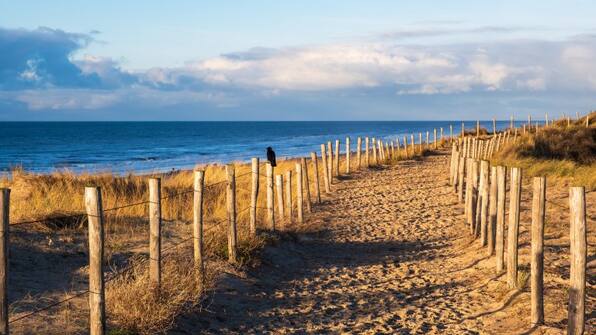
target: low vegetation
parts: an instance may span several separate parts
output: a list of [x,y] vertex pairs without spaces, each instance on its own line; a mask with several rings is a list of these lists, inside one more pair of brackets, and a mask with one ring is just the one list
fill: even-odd
[[515,142],[505,146],[493,159],[493,163],[521,167],[527,176],[547,176],[561,179],[570,180],[573,185],[585,186],[589,189],[596,189],[596,113],[592,113],[590,117],[591,123],[586,128],[585,117],[568,124],[567,120],[560,120],[547,127],[521,135]]

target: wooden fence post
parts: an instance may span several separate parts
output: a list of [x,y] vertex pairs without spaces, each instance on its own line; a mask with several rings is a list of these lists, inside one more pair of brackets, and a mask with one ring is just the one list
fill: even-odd
[[376,139],[373,137],[371,140],[371,146],[372,156],[372,160],[374,165],[377,165],[377,158],[376,143]]
[[428,149],[430,148],[429,137],[429,131],[426,131],[426,140],[424,148]]
[[444,132],[443,127],[440,127],[440,144],[443,145],[444,141]]
[[[283,175],[279,174],[275,176],[275,182],[277,197],[278,217],[280,218],[285,218],[284,209],[283,184]],[[284,230],[284,229],[283,219],[280,223],[280,230]]]
[[507,168],[503,166],[497,166],[497,231],[495,235],[496,270],[499,275],[503,270],[505,262],[505,198],[507,175]]
[[[204,188],[204,171],[198,170],[194,172],[193,188],[194,192],[193,199],[193,238],[194,264],[198,272],[198,277],[200,290],[204,290],[205,276],[203,243],[203,210]],[[255,234],[256,230],[251,232]]]
[[539,325],[544,322],[543,291],[543,249],[544,231],[545,211],[546,189],[546,177],[534,177],[533,182],[532,220],[531,225],[531,326]]
[[285,189],[286,193],[286,215],[288,223],[292,223],[293,217],[293,210],[292,189],[292,170],[287,170],[286,173]]
[[[390,145],[391,149],[391,154],[389,158],[391,159],[395,159],[395,146],[393,142],[394,141],[390,141],[389,147]],[[399,139],[398,138],[397,142],[399,146]]]
[[334,167],[333,158],[333,150],[331,141],[328,141],[327,143],[328,159],[328,168],[329,178],[330,184],[333,184],[333,165]]
[[496,134],[496,120],[497,119],[493,118],[493,134]]
[[509,288],[517,288],[518,260],[518,238],[519,224],[520,210],[521,190],[522,170],[515,167],[511,169],[511,183],[510,196],[509,215],[508,232],[507,255],[507,282]]
[[104,237],[104,226],[102,202],[101,191],[99,187],[85,187],[85,205],[88,218],[89,258],[89,310],[90,314],[89,323],[90,335],[103,335],[106,329],[105,306],[105,285],[103,271]]
[[491,166],[490,180],[489,201],[489,206],[488,229],[487,228],[488,236],[488,245],[487,252],[488,256],[492,256],[494,252],[495,248],[496,223],[497,219],[497,166]]
[[227,198],[228,220],[229,225],[228,230],[228,258],[230,263],[234,264],[238,262],[237,253],[237,246],[236,209],[236,193],[235,170],[232,164],[226,165],[227,183]]
[[466,166],[466,158],[463,154],[463,152],[462,151],[458,160],[459,160],[458,167],[458,185],[457,183],[458,191],[458,201],[459,203],[463,203],[464,197],[464,190],[465,182],[464,178]]
[[250,218],[249,229],[251,236],[256,236],[257,213],[257,209],[259,186],[259,158],[252,158],[251,163],[252,178],[251,199]]
[[453,166],[452,171],[450,171],[451,175],[451,180],[450,178],[451,186],[453,186],[453,191],[456,195],[458,191],[458,186],[457,186],[459,182],[458,177],[459,179],[459,164],[460,158],[459,160],[460,155],[460,151],[457,149],[454,154],[454,157],[452,158]]
[[369,167],[370,167],[370,150],[369,137],[365,137],[365,158],[366,166]]
[[403,137],[403,154],[406,159],[410,158],[409,157],[408,155],[407,142],[407,137],[405,134]]
[[149,249],[149,271],[150,281],[157,294],[159,294],[161,279],[161,225],[162,221],[161,214],[161,178],[149,178],[149,226],[150,230]]
[[453,144],[452,147],[450,163],[450,169],[449,182],[448,180],[449,185],[453,185],[454,180],[455,168],[456,147],[456,146],[457,145]]
[[311,152],[311,159],[313,166],[313,176],[314,180],[313,181],[314,185],[314,189],[316,201],[316,203],[321,203],[321,199],[320,184],[319,179],[318,164],[316,152]]
[[480,223],[481,245],[486,247],[488,240],[488,211],[489,201],[488,197],[489,193],[489,175],[490,165],[488,161],[482,159],[481,163],[480,180],[480,195],[481,199],[480,208]]
[[437,130],[438,129],[434,128],[433,137],[434,147],[435,151],[438,147],[437,138]]
[[346,174],[350,174],[350,156],[351,152],[350,143],[350,137],[346,137]]
[[9,246],[9,230],[10,224],[9,220],[10,206],[10,189],[6,188],[0,188],[0,253],[1,251],[0,260],[0,334],[5,335],[9,335],[9,330],[8,315],[9,311],[8,306],[8,288]]
[[475,198],[475,184],[474,180],[476,175],[476,170],[477,162],[475,162],[473,158],[468,158],[466,164],[467,165],[466,170],[467,177],[466,186],[466,198],[465,205],[467,222],[470,228],[471,234],[474,235],[475,231],[475,213],[476,207]]
[[473,159],[472,168],[472,194],[471,202],[472,210],[472,226],[474,227],[474,231],[473,235],[476,237],[479,237],[480,229],[480,191],[479,187],[480,177],[480,163],[477,159]]
[[422,134],[423,133],[419,132],[419,153],[422,154],[423,150],[423,145]]
[[478,138],[480,135],[480,125],[479,120],[477,120],[476,129],[476,137]]
[[340,140],[338,139],[336,139],[335,144],[335,171],[334,171],[336,176],[340,176]]
[[267,203],[267,209],[270,228],[273,231],[275,231],[275,226],[274,203],[274,183],[273,179],[274,169],[270,162],[267,162],[266,169],[266,181],[267,195],[266,199]]
[[299,224],[303,223],[303,186],[302,188],[303,183],[302,178],[303,178],[302,171],[302,167],[300,163],[296,163],[295,167],[296,171],[296,189],[297,211],[297,220]]
[[327,158],[325,145],[321,144],[322,163],[323,175],[325,190],[326,193],[330,193],[330,182],[328,168]]
[[357,164],[358,170],[360,170],[362,166],[361,161],[361,157],[362,141],[361,137],[358,137],[357,140],[357,152]]
[[415,147],[414,134],[412,134],[410,135],[411,149],[412,153],[412,157],[414,157],[416,153],[415,151]]
[[463,121],[461,124],[461,137],[464,138],[465,138],[465,125]]
[[586,275],[587,240],[586,231],[586,212],[585,191],[585,187],[571,187],[569,193],[570,219],[570,279],[567,334],[571,334],[576,335],[583,334],[585,326],[585,297]]
[[306,197],[306,209],[308,213],[312,212],[311,203],[310,185],[308,171],[308,166],[306,161],[305,157],[301,158],[301,162],[303,174],[303,186],[305,191]]

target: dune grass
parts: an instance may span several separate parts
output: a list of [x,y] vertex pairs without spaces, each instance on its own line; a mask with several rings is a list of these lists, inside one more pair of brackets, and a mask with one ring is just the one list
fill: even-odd
[[586,127],[585,116],[568,124],[567,120],[559,120],[548,126],[522,135],[514,142],[508,144],[494,156],[492,160],[493,164],[522,167],[526,176],[545,176],[568,181],[575,186],[584,186],[591,190],[596,188],[596,111],[589,115],[590,125]]

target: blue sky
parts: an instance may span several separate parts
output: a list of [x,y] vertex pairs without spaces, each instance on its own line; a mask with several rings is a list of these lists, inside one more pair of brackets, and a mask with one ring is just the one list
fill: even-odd
[[167,1],[20,1],[0,1],[0,120],[266,120],[467,119],[550,114],[554,115],[584,113],[596,106],[596,23],[596,1],[359,1]]

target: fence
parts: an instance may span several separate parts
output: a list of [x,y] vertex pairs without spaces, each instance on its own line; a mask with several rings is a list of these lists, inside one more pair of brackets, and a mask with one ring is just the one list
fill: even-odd
[[[490,167],[489,159],[506,144],[515,143],[518,137],[517,127],[498,133],[493,121],[493,134],[487,139],[480,138],[480,129],[477,123],[476,137],[466,137],[463,133],[461,138],[452,144],[449,181],[458,197],[458,201],[464,204],[466,222],[473,237],[480,239],[480,245],[487,247],[487,256],[495,257],[496,273],[500,275],[505,271],[507,284],[510,289],[518,289],[518,246],[522,184],[522,169],[517,167],[494,166]],[[546,177],[533,177],[532,184],[531,222],[530,286],[531,295],[530,322],[533,327],[544,323],[544,231],[546,207],[547,203],[570,212],[570,275],[567,332],[571,334],[583,334],[585,322],[585,301],[587,237],[586,232],[586,191],[584,187],[569,187],[569,207],[546,199]],[[509,203],[507,230],[507,237],[504,236],[505,226],[506,172],[508,168],[510,172]],[[550,126],[547,115],[544,127],[532,126],[531,120],[522,128],[522,133],[540,132],[541,128]],[[584,124],[589,127],[589,115]],[[505,238],[507,248],[505,253]]]
[[[0,334],[8,334],[10,325],[84,295],[88,295],[89,309],[89,332],[94,335],[106,333],[106,315],[105,296],[106,284],[140,266],[148,266],[150,288],[158,297],[160,292],[164,254],[192,241],[193,255],[197,289],[204,290],[206,272],[204,243],[206,231],[227,223],[227,260],[233,264],[238,262],[237,216],[249,210],[249,232],[254,237],[258,232],[258,210],[265,210],[266,218],[260,225],[272,231],[285,229],[287,224],[302,223],[306,214],[313,210],[311,206],[321,203],[321,181],[326,193],[331,193],[337,177],[342,176],[341,163],[343,158],[345,174],[404,158],[410,158],[448,143],[452,144],[449,180],[462,203],[465,197],[466,217],[472,233],[480,238],[490,254],[496,253],[498,273],[503,270],[504,260],[505,167],[490,167],[486,160],[506,144],[517,139],[517,128],[498,133],[493,121],[493,135],[487,140],[481,139],[479,122],[476,126],[476,138],[467,136],[462,122],[462,137],[454,137],[452,125],[449,130],[449,137],[444,137],[444,128],[434,129],[431,143],[429,131],[424,142],[422,132],[418,132],[418,142],[414,142],[415,134],[404,135],[402,142],[397,138],[388,140],[373,137],[357,138],[355,151],[351,149],[350,138],[345,139],[345,152],[341,153],[341,141],[335,139],[335,151],[330,141],[320,146],[321,165],[316,152],[310,154],[311,174],[307,158],[300,158],[295,165],[295,170],[275,175],[275,168],[267,162],[264,175],[258,158],[251,159],[251,172],[237,175],[233,165],[226,165],[226,179],[205,186],[205,170],[194,171],[192,189],[162,196],[161,178],[149,178],[149,200],[104,209],[101,188],[94,186],[84,188],[85,212],[52,219],[62,219],[86,215],[88,224],[88,250],[89,256],[88,289],[77,292],[69,297],[10,319],[8,309],[8,262],[9,226],[42,223],[45,219],[9,223],[10,189],[0,189],[0,314]],[[104,269],[104,214],[126,208],[145,205],[149,206],[149,254],[147,258],[110,273]],[[583,327],[586,249],[585,226],[585,189],[573,187],[570,191],[570,205],[572,216],[572,294],[570,298],[569,319],[570,329],[574,331]],[[545,182],[543,178],[535,180],[535,217],[532,221],[532,323],[539,323],[543,321],[542,292],[542,240],[544,221]],[[192,235],[166,248],[162,247],[162,201],[192,194]],[[517,228],[519,224],[519,199],[521,171],[514,168],[512,174],[513,196],[510,203],[507,274],[510,285],[515,287],[517,272]],[[204,204],[207,189],[225,185],[226,198],[226,218],[215,221],[206,227]],[[251,175],[250,197],[250,203],[238,211],[236,179]],[[259,207],[260,176],[265,178],[266,207]]]

